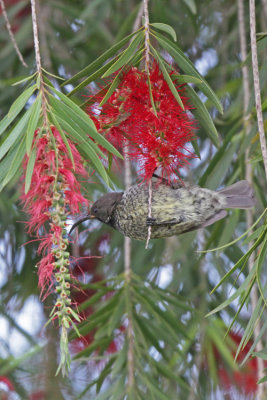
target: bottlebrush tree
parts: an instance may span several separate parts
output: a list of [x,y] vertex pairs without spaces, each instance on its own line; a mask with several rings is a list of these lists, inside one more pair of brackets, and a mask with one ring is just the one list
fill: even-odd
[[[267,239],[265,187],[266,149],[262,133],[261,107],[257,90],[257,66],[253,57],[253,67],[256,108],[246,102],[248,77],[244,74],[244,119],[232,112],[232,98],[225,99],[226,116],[222,116],[223,107],[216,93],[178,45],[176,32],[165,20],[151,23],[147,0],[134,10],[135,28],[126,36],[122,36],[88,65],[71,77],[67,76],[68,63],[57,59],[61,46],[55,37],[53,57],[49,58],[49,72],[43,68],[42,57],[46,58],[48,50],[44,26],[48,21],[49,4],[43,7],[44,17],[31,0],[35,72],[33,59],[26,60],[32,73],[16,79],[15,88],[22,87],[21,92],[0,122],[0,187],[5,195],[18,181],[20,206],[25,214],[23,225],[24,251],[17,259],[18,271],[21,263],[28,266],[24,280],[31,281],[37,271],[39,288],[33,288],[43,303],[45,319],[38,344],[15,361],[13,354],[0,365],[0,380],[3,384],[3,396],[16,392],[30,398],[62,398],[129,399],[210,398],[217,391],[230,393],[237,387],[244,399],[251,395],[264,396],[264,371],[266,356],[263,346],[266,325],[263,320],[266,313],[266,265]],[[151,195],[151,179],[155,173],[170,184],[174,181],[188,181],[213,189],[245,177],[252,182],[258,198],[258,215],[236,211],[204,232],[152,242],[148,231],[147,245],[123,238],[105,226],[92,222],[79,234],[67,235],[74,220],[89,211],[92,203],[104,192],[130,186],[134,181],[147,183]],[[30,394],[19,382],[16,366],[21,365],[27,369],[29,356],[39,367],[45,358],[47,367],[44,373],[32,374],[41,384],[33,387]],[[66,24],[75,36],[75,30],[82,32],[82,21],[95,13],[93,2],[81,15],[68,3]],[[236,3],[239,16],[241,55],[244,62],[244,31],[243,0]],[[196,14],[196,3],[183,0],[182,4],[191,15]],[[14,15],[30,5],[15,3]],[[250,8],[252,51],[253,45],[253,3]],[[9,10],[1,1],[3,16],[8,22]],[[17,52],[22,58],[15,38],[8,29]],[[234,323],[243,334],[234,334]],[[29,15],[20,14],[20,24]],[[151,1],[152,22],[155,2]],[[152,209],[148,198],[148,216]],[[76,386],[71,382],[81,376]],[[263,33],[260,45],[267,40]],[[264,53],[264,45],[258,49]]]

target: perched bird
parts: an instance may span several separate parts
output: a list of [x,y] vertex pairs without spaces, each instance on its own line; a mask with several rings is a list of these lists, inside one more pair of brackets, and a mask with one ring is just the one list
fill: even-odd
[[253,207],[255,203],[253,191],[247,181],[240,181],[228,187],[218,191],[214,191],[186,184],[176,184],[170,185],[165,181],[156,181],[152,180],[152,189],[151,216],[152,217],[148,218],[148,185],[144,183],[135,185],[124,192],[115,192],[105,194],[92,205],[90,214],[76,222],[72,227],[70,232],[80,223],[88,219],[96,219],[118,230],[126,236],[139,240],[147,240],[148,226],[151,226],[151,239],[160,238],[181,234],[196,229],[205,227],[223,218],[227,215],[226,208],[236,208],[245,209]]

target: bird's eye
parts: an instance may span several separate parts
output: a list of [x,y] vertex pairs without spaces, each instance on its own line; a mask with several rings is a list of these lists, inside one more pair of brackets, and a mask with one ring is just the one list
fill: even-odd
[[94,213],[97,213],[98,212],[98,208],[96,207],[94,207],[93,210]]

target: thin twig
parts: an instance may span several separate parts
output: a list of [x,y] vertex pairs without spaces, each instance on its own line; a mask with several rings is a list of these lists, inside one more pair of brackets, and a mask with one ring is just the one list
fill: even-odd
[[264,131],[263,117],[262,112],[261,97],[259,77],[258,58],[257,52],[256,33],[256,29],[255,6],[255,0],[250,0],[249,4],[250,6],[250,30],[252,61],[253,78],[254,84],[255,100],[257,116],[258,127],[260,140],[261,149],[265,171],[266,178],[267,180],[267,152],[266,141]]
[[[144,3],[141,3],[140,6],[139,10],[134,23],[132,31],[134,32],[137,31],[141,24],[142,16],[144,12]],[[132,41],[134,38],[131,39],[131,40]]]
[[[128,149],[129,145],[127,141],[124,146],[124,182],[125,190],[129,189],[131,185],[131,169],[130,162],[128,154]],[[125,236],[124,245],[124,267],[126,280],[129,281],[130,277],[131,270],[130,268],[131,248],[131,242],[130,238],[126,237]]]
[[24,67],[28,67],[28,66],[23,57],[20,51],[11,27],[7,14],[4,2],[4,0],[0,0],[0,4],[2,9],[2,13],[4,17],[6,25],[7,30],[14,48],[19,58],[19,59]]
[[[243,99],[243,113],[245,134],[249,135],[251,129],[250,116],[248,109],[249,101],[251,94],[249,84],[249,73],[248,66],[244,62],[247,57],[246,34],[246,29],[244,7],[244,0],[237,0],[238,10],[239,32],[241,56],[241,61],[243,64],[242,68],[243,86],[243,90],[244,94]],[[245,157],[246,173],[246,178],[249,183],[252,184],[252,167],[249,158],[249,149],[247,149]],[[251,302],[252,314],[257,307],[258,299],[258,294],[256,285],[254,285],[251,291],[250,298],[251,296]],[[258,376],[258,380],[264,376],[264,363],[261,358],[257,357]],[[246,214],[247,224],[247,228],[251,227],[253,223],[253,210],[247,210]],[[263,399],[264,393],[264,385],[262,384],[257,386],[257,391],[256,398],[260,400]],[[248,262],[249,271],[251,271],[254,265],[255,259],[255,253],[253,252]],[[261,327],[259,323],[255,325],[254,332],[254,340],[256,340],[260,332]],[[258,341],[256,348],[257,353],[263,349],[262,341]],[[252,243],[250,245],[251,248]]]
[[144,17],[145,23],[144,22],[145,30],[145,60],[146,70],[149,71],[149,21],[148,4],[148,0],[143,0],[144,13]]
[[36,4],[37,10],[37,15],[41,15],[43,17],[41,18],[40,18],[38,23],[40,40],[40,47],[42,55],[42,62],[43,64],[48,70],[51,69],[52,65],[49,48],[47,41],[47,34],[49,31],[49,27],[48,22],[50,17],[51,19],[50,13],[51,7],[48,3],[43,2],[42,6],[38,0]]
[[40,75],[42,73],[41,66],[40,46],[39,44],[38,31],[37,17],[36,10],[36,2],[35,0],[31,0],[32,15],[33,35],[34,39],[35,55],[37,71]]
[[42,72],[41,57],[40,52],[40,48],[38,34],[37,14],[36,11],[36,0],[31,0],[32,16],[33,33],[34,41],[35,55],[37,72],[40,77],[40,88],[42,99],[42,106],[43,118],[44,118],[43,122],[44,126],[48,128],[48,121],[47,108],[46,101],[45,90]]
[[[128,348],[127,354],[128,376],[128,388],[130,393],[134,385],[134,339],[133,324],[131,312],[128,312],[128,324],[127,328]],[[124,263],[125,279],[127,283],[128,299],[128,306],[131,307],[130,281],[131,283],[131,239],[128,237],[124,237]],[[129,189],[131,185],[131,167],[128,152],[129,145],[127,141],[124,146],[124,180],[125,190]]]
[[[144,17],[145,23],[144,22],[145,30],[145,67],[148,75],[149,73],[149,21],[148,4],[148,0],[143,0],[144,13]],[[148,194],[148,218],[151,218],[152,210],[151,211],[152,203],[152,184],[150,179],[149,183]],[[147,236],[146,247],[145,247],[147,250],[151,235],[151,226],[149,226],[148,229],[148,234]]]
[[[148,186],[148,218],[151,218],[152,214],[152,182],[150,178]],[[148,234],[146,244],[146,249],[148,248],[149,240],[150,242],[151,232],[151,226],[149,226],[148,229]]]

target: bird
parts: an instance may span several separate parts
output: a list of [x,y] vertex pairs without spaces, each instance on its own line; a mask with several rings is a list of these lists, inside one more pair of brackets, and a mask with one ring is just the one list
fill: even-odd
[[151,216],[148,217],[148,205],[149,191],[148,184],[144,182],[132,186],[124,192],[115,192],[107,193],[93,203],[90,213],[76,222],[71,229],[69,235],[77,225],[86,220],[91,219],[96,219],[106,224],[119,231],[124,235],[133,239],[140,240],[146,240],[148,235],[148,227],[151,226],[150,238],[155,239],[178,235],[197,229],[206,227],[227,216],[226,209],[231,208],[247,209],[255,206],[255,200],[253,190],[247,181],[242,180],[228,187],[215,191],[182,182],[174,183],[170,184],[167,180],[152,179]]

